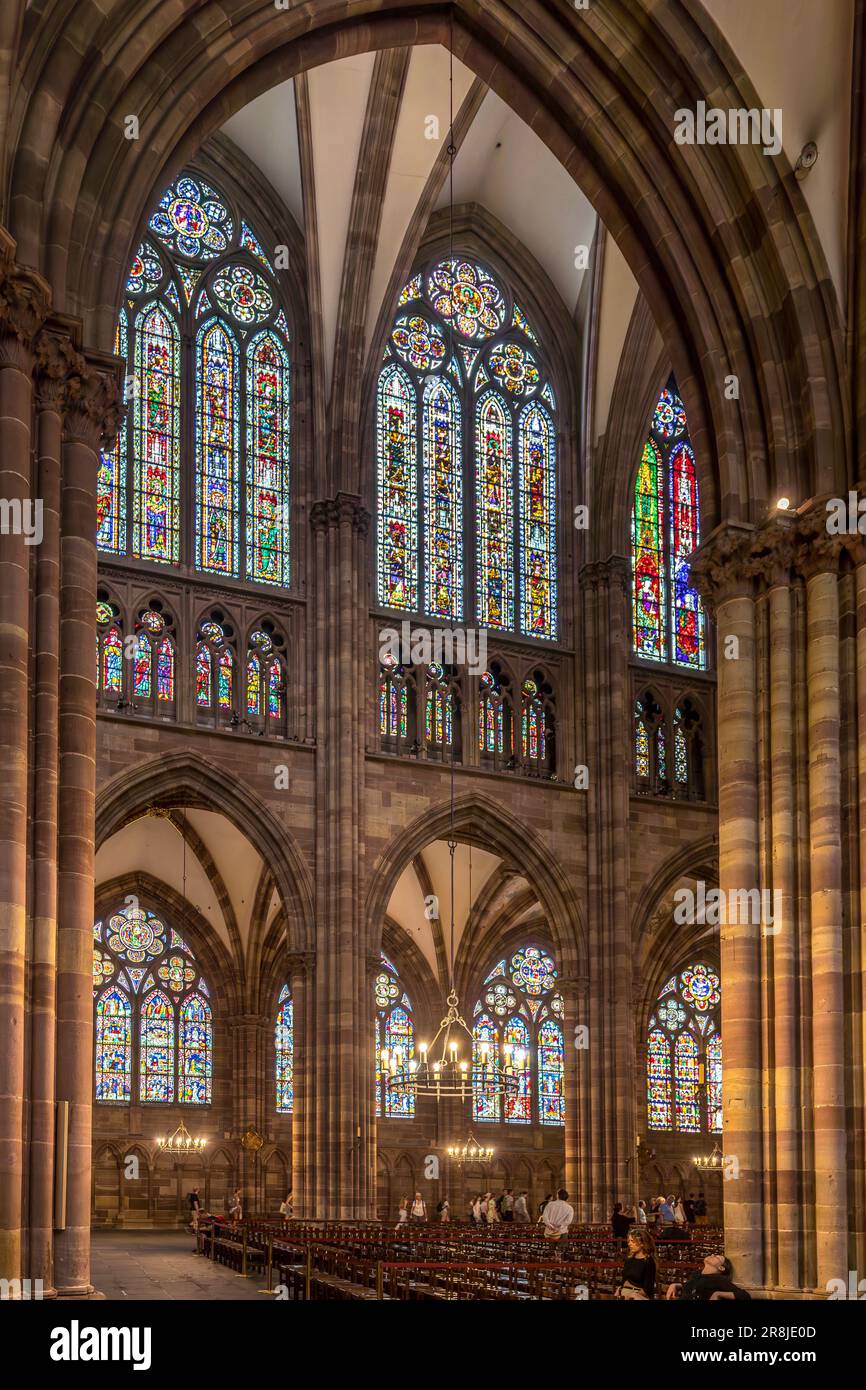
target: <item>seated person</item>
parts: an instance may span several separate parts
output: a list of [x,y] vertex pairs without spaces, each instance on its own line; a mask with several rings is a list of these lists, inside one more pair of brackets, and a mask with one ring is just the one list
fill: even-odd
[[722,1254],[707,1255],[700,1274],[692,1275],[684,1284],[672,1283],[668,1286],[666,1298],[690,1301],[706,1301],[723,1299],[750,1300],[750,1294],[733,1283],[731,1262]]

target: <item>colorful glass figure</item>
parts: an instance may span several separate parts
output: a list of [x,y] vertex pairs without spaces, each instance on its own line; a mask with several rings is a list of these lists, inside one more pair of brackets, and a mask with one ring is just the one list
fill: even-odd
[[167,189],[149,223],[150,228],[168,249],[190,260],[210,260],[227,250],[233,231],[233,221],[227,208],[213,188],[203,180],[184,175],[176,184]]
[[506,1123],[530,1124],[532,1119],[531,1057],[529,1031],[525,1022],[518,1016],[514,1016],[504,1025],[503,1048],[506,1066],[510,1065],[517,1078],[517,1089],[506,1091],[504,1108]]
[[418,538],[416,430],[416,399],[414,387],[407,374],[395,365],[390,365],[380,374],[377,398],[377,425],[379,468],[379,515],[378,519],[379,601],[387,607],[415,610],[418,603]]
[[199,643],[196,652],[196,674],[195,678],[196,700],[197,707],[209,708],[211,704],[211,685],[212,659],[210,651],[205,643]]
[[[382,955],[381,960],[382,970],[377,977],[374,985],[376,1052],[377,1114],[386,1118],[414,1118],[417,1098],[413,1087],[392,1088],[388,1079],[392,1058],[397,1069],[405,1069],[415,1056],[414,1027],[409,1000],[400,987],[396,967]],[[387,1060],[382,1054],[387,1049]]]
[[239,414],[237,372],[237,343],[230,331],[220,321],[200,328],[196,341],[196,562],[199,570],[236,577],[238,572],[239,450]]
[[424,389],[422,430],[423,436],[425,596],[426,612],[444,619],[461,620],[463,612],[463,565],[462,546],[463,524],[462,465],[459,400],[453,388],[440,378],[433,378]]
[[247,714],[257,717],[261,714],[261,663],[259,657],[254,653],[249,656],[247,664]]
[[[110,451],[101,451],[97,483],[97,526],[96,543],[99,550],[107,554],[124,555],[127,547],[126,526],[127,517],[126,506],[127,433],[126,416],[120,423],[115,442]],[[121,309],[116,330],[114,350],[116,355],[127,361],[129,349],[128,320],[125,307]]]
[[123,659],[123,649],[121,632],[117,624],[112,624],[108,631],[103,639],[102,650],[102,690],[121,696],[122,691]]
[[133,398],[134,497],[133,520],[133,556],[174,565],[179,559],[179,470],[180,342],[178,328],[172,316],[159,304],[143,308],[136,321],[135,364],[139,387]]
[[275,1059],[276,1109],[279,1114],[293,1114],[293,1003],[288,985],[284,985],[279,996],[275,1033]]
[[[659,993],[655,1012],[650,1020],[647,1038],[647,1096],[649,1128],[655,1130],[675,1130],[685,1133],[717,1133],[721,1127],[722,1087],[722,1060],[720,1022],[721,991],[718,974],[704,962],[699,961],[669,979]],[[705,1096],[700,1085],[702,1065],[706,1081]]]
[[172,1102],[175,1097],[175,1060],[174,1009],[168,997],[161,990],[154,990],[149,993],[142,1006],[140,1036],[140,1098],[142,1102]]
[[548,1018],[540,1026],[538,1037],[539,1079],[539,1107],[541,1124],[560,1125],[564,1123],[564,1051],[562,1029],[553,1019]]
[[484,1013],[475,1020],[473,1031],[473,1108],[475,1120],[485,1122],[499,1122],[501,1115],[501,1098],[494,1077],[494,1064],[499,1058],[499,1031],[493,1019]]
[[267,330],[252,341],[248,350],[247,385],[246,570],[248,579],[285,586],[289,583],[289,545],[290,425],[289,402],[290,378],[288,355],[273,333]]
[[496,393],[488,392],[478,403],[476,417],[476,502],[478,517],[478,620],[485,627],[511,629],[514,623],[513,512],[511,422],[503,402]]
[[556,559],[555,495],[556,478],[554,433],[551,419],[543,406],[534,403],[524,409],[520,417],[519,426],[521,628],[526,636],[556,638],[557,586]]
[[212,1016],[209,1004],[199,993],[193,993],[184,1000],[180,1009],[178,1099],[182,1104],[209,1104],[211,1100],[212,1074]]
[[696,460],[687,436],[687,421],[682,403],[672,382],[660,395],[636,479],[632,524],[633,605],[633,640],[637,657],[702,669],[707,665],[706,619],[699,595],[689,579],[691,554],[700,545],[700,511]]
[[131,1098],[132,1056],[132,1013],[129,999],[122,989],[114,987],[103,991],[96,1004],[95,1075],[95,1097],[97,1101],[129,1103]]

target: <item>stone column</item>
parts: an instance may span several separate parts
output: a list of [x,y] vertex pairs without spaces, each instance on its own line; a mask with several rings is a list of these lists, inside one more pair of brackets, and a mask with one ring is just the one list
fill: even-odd
[[792,1291],[800,1287],[799,1259],[801,1244],[800,1102],[801,1064],[797,1040],[798,1010],[798,925],[796,911],[796,876],[793,697],[795,641],[791,588],[791,547],[784,520],[779,519],[778,547],[770,553],[766,575],[769,630],[769,731],[771,856],[769,878],[774,897],[774,919],[766,940],[772,968],[773,1115],[773,1161],[775,1188],[776,1279],[781,1287]]
[[811,539],[800,563],[807,580],[807,685],[808,689],[811,927],[814,1150],[817,1288],[822,1291],[832,1279],[847,1280],[849,1267],[847,1227],[848,1209],[845,1073],[845,1009],[842,884],[840,731],[840,640],[838,580],[838,546],[825,533]]
[[589,1177],[585,1160],[584,1133],[584,1117],[587,1099],[586,1090],[589,1083],[589,1032],[586,1021],[588,978],[563,976],[558,981],[559,991],[563,998],[564,1090],[565,1117],[564,1138],[564,1181],[579,1221],[589,1221]]
[[360,672],[365,669],[366,536],[369,517],[357,498],[341,493],[334,500],[316,503],[311,512],[317,690],[317,864],[316,868],[317,964],[315,975],[315,1016],[328,1022],[316,1030],[315,1169],[310,1185],[316,1216],[351,1218],[368,1216],[374,1202],[375,1174],[368,1171],[372,1089],[369,1058],[358,1041],[367,1036],[371,1006],[367,982],[359,834],[363,778],[364,727]]
[[92,1098],[92,931],[94,888],[96,696],[94,635],[97,573],[96,547],[96,488],[100,440],[107,425],[115,424],[117,378],[113,370],[100,370],[82,361],[67,393],[62,461],[60,655],[57,1017],[58,1021],[57,1100],[70,1102],[65,1230],[58,1232],[55,1244],[55,1279],[58,1295],[81,1296],[89,1292]]
[[292,1169],[291,1177],[295,1217],[309,1217],[314,1214],[313,1201],[310,1189],[315,1165],[313,1110],[315,1077],[314,1064],[316,1041],[310,1005],[314,984],[315,956],[310,952],[290,952],[285,959],[293,1005],[293,1068]]
[[[755,613],[750,564],[751,528],[727,524],[712,534],[698,553],[691,571],[703,594],[715,609],[718,659],[718,759],[720,887],[725,898],[760,887],[759,866]],[[751,1287],[761,1286],[764,1279],[762,1227],[761,998],[760,924],[738,921],[726,921],[719,930],[724,1009],[723,1022],[724,1054],[723,1118],[725,1155],[732,1161],[732,1180],[724,1182],[725,1245],[741,1283]]]
[[30,991],[30,1027],[29,1276],[43,1280],[44,1291],[49,1291],[52,1283],[55,1115],[55,1028],[56,992],[58,728],[60,627],[60,512],[62,412],[66,380],[73,361],[73,347],[67,335],[43,330],[37,338],[37,491],[43,507],[43,539],[38,551],[34,591],[34,707],[32,821],[32,932],[29,967]]
[[0,503],[3,509],[0,537],[0,1277],[18,1279],[22,1272],[25,1015],[25,973],[28,824],[28,653],[30,633],[30,570],[38,524],[31,473],[32,341],[48,310],[48,288],[37,274],[20,271],[13,263],[14,243],[0,228]]

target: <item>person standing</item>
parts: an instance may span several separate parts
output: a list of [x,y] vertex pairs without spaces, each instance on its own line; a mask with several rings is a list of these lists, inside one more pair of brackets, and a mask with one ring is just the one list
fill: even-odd
[[683,1201],[683,1205],[685,1214],[686,1222],[691,1228],[695,1223],[695,1197],[693,1193],[689,1193],[688,1197]]
[[190,1216],[190,1222],[193,1232],[197,1232],[199,1216],[201,1208],[201,1204],[199,1194],[199,1190],[196,1186],[188,1195],[188,1201]]
[[703,1226],[707,1224],[707,1205],[703,1191],[699,1192],[694,1204],[695,1222],[697,1226]]
[[471,1204],[470,1209],[470,1217],[474,1227],[479,1228],[482,1224],[482,1214],[481,1210],[482,1200],[480,1195],[476,1195]]
[[514,1209],[515,1201],[512,1189],[505,1189],[503,1193],[501,1205],[501,1215],[503,1222],[513,1222],[514,1218]]
[[622,1202],[617,1202],[614,1207],[611,1220],[612,1232],[614,1238],[618,1240],[624,1239],[627,1235],[633,1222],[633,1218],[624,1213]]
[[637,1225],[646,1227],[648,1222],[646,1203],[644,1199],[640,1199],[637,1204],[634,1210],[635,1221]]
[[420,1192],[416,1191],[411,1208],[411,1219],[414,1224],[420,1224],[427,1221],[426,1205],[421,1196]]
[[493,1225],[500,1222],[500,1214],[496,1202],[493,1197],[492,1193],[487,1193],[487,1199],[486,1218],[488,1225]]
[[555,1258],[562,1259],[562,1244],[574,1219],[574,1210],[568,1200],[568,1191],[560,1187],[556,1198],[546,1202],[541,1218],[544,1236],[551,1244]]
[[529,1210],[527,1201],[528,1195],[527,1191],[522,1191],[517,1196],[514,1203],[514,1221],[518,1224],[528,1224],[530,1220]]
[[685,1228],[687,1219],[682,1197],[677,1195],[674,1205],[674,1219],[675,1223],[681,1230]]
[[286,1228],[293,1217],[293,1194],[290,1189],[285,1199],[280,1206],[280,1213],[283,1219],[283,1224]]
[[440,1223],[445,1224],[450,1223],[450,1204],[447,1197],[443,1197],[440,1201],[437,1207],[437,1211],[440,1219]]
[[408,1225],[409,1219],[409,1209],[410,1205],[408,1197],[404,1197],[400,1202],[398,1210],[398,1220],[396,1230],[399,1231],[401,1227]]
[[229,1207],[229,1215],[235,1225],[239,1224],[242,1219],[242,1202],[240,1189],[236,1188],[233,1193]]

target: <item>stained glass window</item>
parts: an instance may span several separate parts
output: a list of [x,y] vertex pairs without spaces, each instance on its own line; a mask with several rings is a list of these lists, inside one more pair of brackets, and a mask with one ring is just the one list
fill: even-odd
[[132,1053],[131,1003],[123,990],[116,987],[103,991],[96,1005],[95,1077],[97,1101],[129,1102],[131,1098]]
[[175,1026],[173,1005],[165,993],[159,990],[152,990],[148,995],[142,1007],[140,1037],[140,1097],[142,1101],[173,1102],[175,1097]]
[[377,432],[379,452],[379,513],[378,518],[379,600],[384,606],[403,609],[416,609],[418,601],[418,530],[417,505],[416,403],[415,389],[407,374],[397,365],[389,365],[380,375],[377,402]]
[[276,1109],[278,1113],[293,1114],[293,1003],[288,985],[284,985],[279,997],[275,1033],[275,1055]]
[[[96,541],[98,549],[108,554],[121,555],[126,554],[126,479],[127,431],[125,415],[119,428],[115,443],[110,451],[101,453],[97,484],[97,534]],[[127,309],[122,308],[118,319],[114,349],[116,355],[127,361],[129,350]]]
[[211,1098],[213,1041],[212,1016],[206,983],[199,973],[193,953],[176,931],[167,927],[157,915],[139,906],[127,906],[94,926],[93,973],[95,1028],[94,1072],[96,1101],[130,1101],[134,1095],[143,1103],[210,1104]]
[[184,999],[180,1012],[179,1041],[179,1102],[189,1104],[208,1104],[211,1100],[212,1068],[212,1016],[210,1006],[202,995],[195,993]]
[[174,652],[170,637],[164,636],[158,644],[156,651],[156,659],[157,671],[156,675],[157,697],[159,701],[172,701],[174,697]]
[[376,1054],[376,1078],[377,1116],[384,1114],[385,1118],[411,1119],[415,1116],[416,1096],[413,1086],[391,1086],[388,1076],[395,1070],[404,1070],[415,1057],[414,1026],[410,1001],[403,990],[395,966],[382,955],[381,968],[374,983]]
[[544,760],[546,756],[546,733],[544,708],[534,681],[530,679],[523,683],[522,737],[522,750],[524,758],[535,762]]
[[506,699],[496,671],[484,672],[480,680],[479,705],[479,749],[482,755],[500,757],[505,754],[507,745],[510,753],[511,736],[510,711],[506,705]]
[[233,678],[233,660],[231,651],[225,646],[219,653],[217,664],[217,695],[219,708],[226,711],[232,710],[233,705],[233,696],[232,692]]
[[716,1133],[721,1131],[722,1082],[722,1057],[720,1023],[721,989],[718,973],[704,961],[698,961],[672,976],[661,990],[649,1023],[647,1038],[647,1087],[648,1127],[654,1130],[675,1130],[685,1133]]
[[211,653],[204,642],[198,644],[196,655],[196,704],[201,707],[209,708],[211,704],[211,685],[212,663]]
[[539,1030],[538,1041],[539,1076],[539,1102],[541,1124],[562,1124],[564,1120],[564,1051],[562,1029],[553,1019],[546,1019]]
[[672,1126],[672,1098],[671,1043],[666,1033],[660,1028],[652,1028],[649,1034],[647,1046],[648,1096],[648,1127],[653,1130],[669,1130]]
[[[535,944],[528,944],[496,964],[487,976],[474,1012],[473,1083],[475,1120],[523,1124],[561,1125],[565,1120],[563,1019],[563,996],[557,992],[557,970],[551,954]],[[497,1060],[510,1076],[502,1094],[497,1094],[490,1065]]]
[[238,515],[239,509],[237,344],[231,331],[220,322],[200,327],[196,341],[196,562],[198,569],[218,574],[236,576],[238,571]]
[[527,635],[545,638],[556,638],[557,593],[555,508],[556,480],[554,429],[549,414],[543,406],[533,402],[520,415],[519,429],[521,630]]
[[138,386],[133,398],[134,495],[133,522],[133,554],[138,558],[174,564],[179,560],[180,338],[176,322],[161,304],[143,308],[136,321],[135,363]]
[[261,712],[261,663],[257,654],[253,653],[249,658],[247,664],[247,715],[259,716]]
[[639,779],[650,779],[650,752],[648,731],[643,716],[643,707],[640,701],[636,701],[634,717],[635,739],[635,766],[636,774]]
[[267,695],[268,705],[268,715],[273,720],[280,720],[282,708],[282,685],[281,668],[278,660],[273,658],[268,667],[268,691]]
[[444,749],[451,746],[453,734],[452,722],[454,698],[445,672],[442,666],[437,663],[432,663],[427,669],[425,716],[425,739],[428,747]]
[[151,648],[150,641],[146,633],[142,631],[138,636],[136,642],[134,662],[133,695],[140,699],[149,699],[151,692]]
[[[102,551],[173,564],[188,560],[203,572],[287,587],[290,576],[290,330],[270,263],[249,223],[236,221],[222,195],[199,176],[184,175],[165,192],[149,222],[150,234],[165,248],[160,252],[144,241],[132,262],[127,287],[131,296],[152,296],[131,322],[127,315],[135,300],[129,299],[118,320],[116,352],[126,359],[133,390],[129,430],[122,424],[116,447],[102,456],[98,484],[98,545]],[[180,437],[190,427],[195,438],[195,525],[180,524],[193,488],[179,474]],[[195,340],[194,396],[181,372],[181,341]],[[131,543],[127,545],[127,456],[132,470]],[[186,529],[192,539],[192,555],[187,554]],[[247,341],[248,329],[260,330]]]
[[531,1057],[529,1031],[525,1022],[516,1016],[508,1020],[504,1030],[503,1049],[506,1064],[511,1066],[518,1082],[516,1091],[508,1091],[505,1096],[505,1120],[511,1123],[530,1123],[532,1118]]
[[463,509],[461,463],[460,408],[456,393],[451,386],[440,378],[435,378],[425,386],[423,402],[423,427],[425,594],[426,612],[441,618],[459,620],[463,613],[463,560],[462,555]]
[[479,1121],[498,1121],[501,1116],[501,1098],[494,1080],[493,1064],[499,1055],[499,1031],[493,1019],[482,1013],[475,1021],[473,1029],[473,1106],[475,1119]]
[[707,1103],[710,1131],[717,1134],[722,1132],[722,1040],[720,1034],[714,1033],[708,1040],[706,1050],[707,1084]]
[[696,460],[688,439],[685,411],[672,381],[659,399],[637,473],[632,520],[633,612],[633,638],[635,655],[648,660],[673,663],[703,670],[707,663],[705,614],[697,592],[689,581],[689,558],[700,542],[700,512]]
[[380,669],[379,686],[379,721],[380,733],[384,738],[405,740],[408,736],[408,693],[405,672],[400,665],[384,663]]
[[266,331],[253,340],[248,351],[247,386],[247,470],[246,485],[247,531],[247,577],[253,581],[285,585],[289,584],[290,376],[288,355],[272,332]]
[[479,401],[476,416],[476,502],[478,517],[478,535],[477,558],[479,582],[478,620],[485,627],[511,629],[514,623],[513,512],[511,422],[501,398],[491,391]]
[[[376,438],[378,487],[377,594],[381,605],[454,622],[470,611],[482,626],[552,640],[558,636],[555,398],[546,377],[539,340],[508,289],[484,265],[457,256],[420,270],[402,290],[377,387]],[[464,500],[476,533],[466,536]]]
[[122,637],[119,627],[112,622],[103,640],[102,677],[102,684],[103,690],[115,693],[119,696],[122,691],[123,653]]
[[675,1109],[676,1129],[684,1132],[695,1133],[700,1132],[699,1081],[698,1044],[692,1033],[684,1031],[677,1036],[675,1044]]

